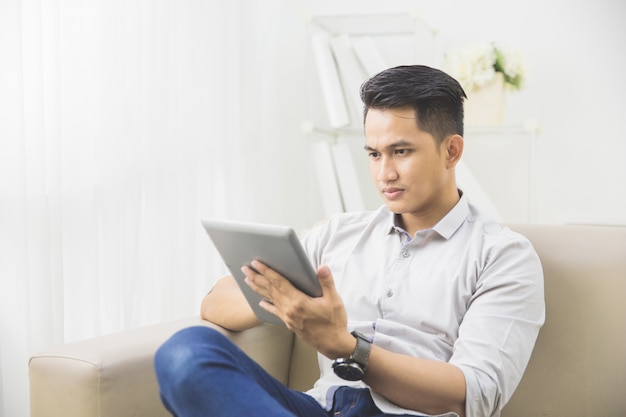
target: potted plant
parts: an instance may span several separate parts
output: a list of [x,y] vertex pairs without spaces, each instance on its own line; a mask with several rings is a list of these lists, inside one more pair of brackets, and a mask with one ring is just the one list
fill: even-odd
[[525,62],[519,51],[488,43],[478,43],[452,50],[445,55],[444,68],[449,74],[457,79],[464,89],[468,97],[465,110],[467,125],[501,124],[503,118],[505,89],[516,92],[522,88],[526,72]]

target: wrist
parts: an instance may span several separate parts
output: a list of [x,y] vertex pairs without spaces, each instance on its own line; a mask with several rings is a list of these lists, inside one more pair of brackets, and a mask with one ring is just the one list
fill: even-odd
[[345,341],[344,345],[344,349],[342,349],[342,354],[338,357],[349,357],[353,353],[356,348],[357,344],[357,340],[354,335],[350,333],[346,333],[345,336],[344,341]]
[[334,360],[339,358],[348,357],[353,353],[356,347],[357,341],[355,337],[350,333],[346,332],[340,336],[334,338],[332,345],[332,351],[325,355],[330,359]]

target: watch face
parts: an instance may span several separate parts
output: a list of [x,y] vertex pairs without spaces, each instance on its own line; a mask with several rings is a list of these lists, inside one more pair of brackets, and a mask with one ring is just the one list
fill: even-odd
[[333,369],[336,375],[345,380],[353,381],[357,381],[361,380],[364,376],[364,372],[359,364],[354,362],[335,362],[333,365]]

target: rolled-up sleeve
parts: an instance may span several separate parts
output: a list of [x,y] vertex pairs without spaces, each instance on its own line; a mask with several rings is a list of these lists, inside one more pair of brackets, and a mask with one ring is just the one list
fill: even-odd
[[460,326],[450,362],[461,369],[466,378],[466,416],[498,416],[518,385],[530,358],[538,333],[545,320],[545,309],[542,268],[538,256],[528,241],[520,235],[509,236],[493,245],[488,245],[482,260],[474,294],[469,301],[467,311]]

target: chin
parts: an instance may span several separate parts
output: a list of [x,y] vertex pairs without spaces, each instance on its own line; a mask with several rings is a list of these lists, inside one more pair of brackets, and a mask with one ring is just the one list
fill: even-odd
[[397,202],[390,201],[384,200],[384,202],[387,208],[392,212],[398,214],[402,214],[406,212],[406,206]]

